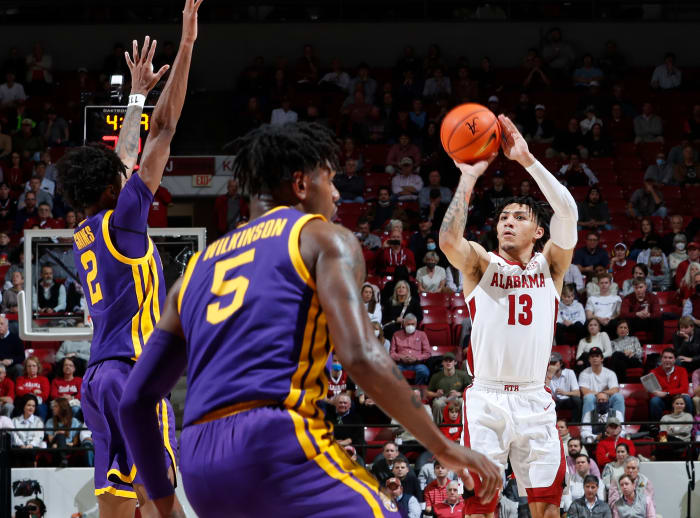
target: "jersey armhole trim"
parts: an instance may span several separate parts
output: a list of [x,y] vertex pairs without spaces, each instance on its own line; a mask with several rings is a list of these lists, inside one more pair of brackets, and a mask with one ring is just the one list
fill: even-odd
[[114,210],[109,210],[104,215],[102,221],[102,232],[104,241],[111,255],[120,262],[131,265],[139,265],[147,262],[150,257],[153,253],[153,242],[148,236],[148,248],[145,255],[139,258],[130,258],[125,256],[118,251],[112,242],[109,232],[109,220]]
[[312,219],[320,219],[326,222],[326,218],[319,214],[308,214],[303,216],[295,222],[289,234],[288,247],[289,256],[295,269],[302,280],[313,289],[315,290],[315,283],[302,258],[299,245],[300,233],[304,225]]
[[194,268],[201,254],[201,251],[197,251],[192,257],[189,262],[183,275],[183,279],[180,287],[178,295],[177,305],[178,315],[181,311],[181,308],[183,299],[185,292],[190,280],[193,273]]

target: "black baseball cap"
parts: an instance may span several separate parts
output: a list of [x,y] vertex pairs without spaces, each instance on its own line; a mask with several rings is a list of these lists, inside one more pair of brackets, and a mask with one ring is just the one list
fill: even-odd
[[589,357],[592,356],[603,356],[603,354],[602,350],[598,347],[592,347],[589,351]]

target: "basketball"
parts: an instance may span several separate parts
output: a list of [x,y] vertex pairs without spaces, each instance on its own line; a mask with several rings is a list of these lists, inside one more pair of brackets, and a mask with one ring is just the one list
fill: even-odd
[[473,163],[486,159],[493,153],[497,153],[501,142],[501,128],[497,118],[487,107],[474,103],[468,103],[457,106],[446,115],[441,126],[440,135],[443,148],[451,158],[460,163]]

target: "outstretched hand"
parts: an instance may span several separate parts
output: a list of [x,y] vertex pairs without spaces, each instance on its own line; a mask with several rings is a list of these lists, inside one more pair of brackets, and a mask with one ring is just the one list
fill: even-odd
[[138,49],[138,44],[137,40],[133,40],[133,58],[125,51],[125,58],[131,74],[132,82],[132,86],[131,90],[132,94],[139,94],[147,96],[150,91],[160,80],[169,68],[169,65],[165,65],[156,73],[154,73],[152,63],[157,44],[157,40],[150,41],[150,37],[146,35],[140,56]]
[[197,13],[199,8],[203,1],[204,0],[186,0],[183,12],[182,39],[183,42],[193,43],[196,39],[198,34],[198,18]]
[[501,146],[504,153],[507,158],[518,162],[524,167],[528,167],[534,163],[534,159],[529,151],[528,145],[524,138],[513,122],[507,116],[500,114],[498,118],[501,128],[502,137],[501,142]]
[[444,467],[459,475],[466,487],[473,487],[473,475],[478,475],[481,480],[481,486],[476,496],[484,503],[490,501],[497,495],[502,485],[502,481],[501,472],[498,466],[491,461],[484,455],[471,449],[465,448],[454,443],[450,443],[447,448],[436,456]]
[[454,161],[455,166],[459,169],[462,175],[473,176],[471,177],[477,178],[484,174],[484,173],[490,164],[496,156],[496,152],[486,160],[482,160],[477,162],[473,164],[462,163]]

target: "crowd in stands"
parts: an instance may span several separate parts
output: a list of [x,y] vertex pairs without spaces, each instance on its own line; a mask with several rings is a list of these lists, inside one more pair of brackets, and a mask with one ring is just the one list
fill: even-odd
[[[437,232],[459,174],[441,148],[439,132],[441,118],[456,104],[476,101],[513,118],[535,154],[571,191],[579,204],[579,246],[565,279],[546,384],[553,394],[568,452],[569,492],[562,504],[572,516],[584,515],[586,502],[606,501],[607,515],[633,516],[620,507],[653,510],[653,488],[638,470],[639,460],[689,454],[688,443],[700,429],[692,424],[700,407],[700,226],[699,193],[700,104],[692,97],[698,70],[680,67],[673,52],[658,55],[663,62],[652,70],[633,69],[613,40],[600,51],[576,49],[557,28],[550,30],[543,47],[528,49],[519,69],[501,69],[485,55],[475,65],[465,56],[447,57],[433,44],[422,58],[417,50],[407,45],[393,68],[372,68],[366,61],[349,70],[335,57],[318,55],[315,47],[306,44],[295,64],[279,59],[271,66],[259,55],[240,74],[234,94],[234,137],[265,123],[313,121],[330,126],[338,135],[342,167],[334,179],[339,195],[337,221],[354,230],[362,246],[369,274],[361,292],[376,334],[423,399],[427,411],[448,437],[460,440],[462,393],[472,379],[465,367],[470,325],[460,274],[439,251]],[[2,65],[5,82],[0,87],[0,264],[6,266],[2,310],[14,314],[24,278],[19,244],[24,228],[73,228],[84,216],[67,208],[56,180],[55,162],[66,146],[75,145],[81,104],[109,102],[109,74],[125,72],[120,44],[106,59],[102,70],[62,75],[61,85],[54,80],[51,58],[38,44],[25,59],[15,49]],[[417,503],[431,508],[435,516],[448,516],[462,500],[460,484],[404,431],[375,432],[391,422],[334,359],[326,408],[338,439],[352,457],[367,463],[413,517]],[[63,343],[46,378],[41,373],[45,363],[30,355],[3,318],[0,328],[0,414],[14,416],[14,444],[21,448],[88,444],[89,436],[61,431],[79,422],[80,373],[88,356],[82,345]],[[512,195],[542,197],[525,172],[501,157],[495,160],[472,194],[466,237],[496,250],[494,210]],[[73,261],[44,262],[36,289],[37,313],[59,313],[79,310],[81,293],[64,271]],[[232,179],[215,204],[216,230],[222,234],[249,218],[247,202]],[[166,190],[156,197],[153,225],[167,224],[163,211],[172,200]],[[638,453],[629,438],[643,435],[669,443]],[[36,434],[18,431],[38,424],[47,430]],[[656,386],[641,384],[643,374],[651,374]],[[168,47],[166,43],[159,63],[168,61]],[[650,420],[651,426],[622,424]],[[575,432],[565,422],[581,423]]]

